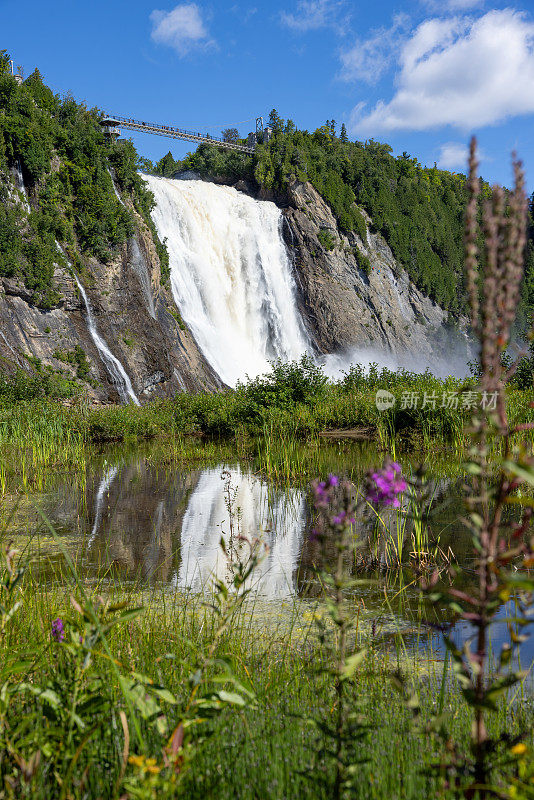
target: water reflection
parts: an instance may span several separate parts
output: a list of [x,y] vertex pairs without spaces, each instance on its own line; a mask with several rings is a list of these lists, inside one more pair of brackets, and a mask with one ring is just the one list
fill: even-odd
[[[113,565],[130,575],[134,572],[147,579],[155,579],[197,592],[202,590],[215,578],[231,581],[234,560],[247,558],[250,548],[247,543],[259,538],[264,547],[264,556],[253,575],[251,589],[271,599],[295,594],[312,596],[321,590],[314,578],[314,570],[325,559],[334,563],[336,552],[334,541],[325,552],[305,534],[310,526],[311,514],[303,492],[295,489],[275,489],[257,476],[236,466],[191,470],[165,470],[144,459],[135,459],[122,465],[105,465],[88,485],[85,559],[87,566]],[[352,570],[371,565],[382,570],[397,562],[399,552],[407,556],[412,548],[413,523],[408,515],[385,509],[379,517],[365,505],[358,509],[356,527],[361,546],[353,556]],[[459,538],[459,525],[449,523],[439,547],[446,549],[452,541],[456,553],[468,544],[468,538]],[[450,491],[450,482],[436,480],[431,488],[437,497]],[[227,546],[225,555],[220,547],[221,537]]]
[[[297,490],[275,491],[264,481],[235,467],[168,473],[138,461],[121,466],[106,467],[93,489],[92,514],[87,520],[90,530],[85,549],[86,565],[113,565],[128,572],[137,571],[145,578],[157,578],[180,588],[200,593],[216,578],[230,584],[237,559],[247,561],[252,543],[259,540],[263,557],[251,576],[249,588],[269,599],[288,597],[297,592],[296,577],[306,518],[303,492]],[[225,553],[221,547],[221,538],[225,543]]]
[[[214,578],[230,583],[236,561],[247,562],[253,543],[258,539],[262,546],[263,556],[251,577],[249,588],[270,599],[285,597],[296,592],[295,577],[304,528],[304,502],[302,493],[297,491],[273,493],[263,481],[236,468],[222,473],[220,469],[206,470],[202,473],[190,498],[183,519],[181,531],[180,566],[175,579],[179,587],[199,592]],[[224,552],[221,546],[221,538],[225,544]]]
[[[259,537],[264,549],[264,557],[251,576],[250,587],[259,598],[268,600],[321,598],[322,590],[316,575],[316,567],[333,568],[338,552],[332,539],[324,549],[307,534],[312,526],[312,512],[302,490],[274,488],[250,471],[238,466],[209,468],[164,467],[155,459],[136,453],[125,461],[110,458],[98,467],[90,461],[85,481],[74,482],[57,472],[47,491],[34,498],[14,499],[9,533],[33,535],[39,531],[46,538],[47,531],[37,508],[37,503],[75,555],[79,571],[91,580],[113,572],[128,581],[140,579],[195,592],[205,591],[215,577],[230,583],[237,558],[246,559],[250,551],[250,542]],[[391,568],[399,550],[405,564],[413,547],[414,525],[408,515],[385,510],[379,521],[372,510],[365,506],[358,509],[355,529],[359,546],[346,556],[346,569],[358,578],[353,598],[379,632],[402,630],[409,640],[413,629],[415,646],[420,640],[421,628],[412,621],[442,622],[429,607],[421,610],[420,597],[412,571]],[[429,477],[428,488],[435,509],[441,509],[429,529],[429,541],[447,553],[450,547],[463,570],[467,590],[474,579],[472,545],[468,531],[458,522],[463,512],[461,501],[461,478]],[[44,579],[56,579],[53,568],[62,558],[50,537],[38,542],[36,566]],[[468,626],[457,626],[456,633],[461,641],[471,634]],[[494,635],[497,647],[506,628],[497,624]],[[525,647],[525,658],[534,658],[534,641]],[[441,639],[427,626],[434,649]],[[226,556],[220,548],[221,537],[225,542]],[[365,468],[357,473],[361,480]]]

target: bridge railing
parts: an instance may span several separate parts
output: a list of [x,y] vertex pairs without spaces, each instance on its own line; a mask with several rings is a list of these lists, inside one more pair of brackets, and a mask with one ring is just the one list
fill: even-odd
[[102,124],[108,127],[124,127],[131,130],[136,130],[153,133],[171,138],[184,138],[193,141],[197,141],[211,143],[217,146],[233,149],[243,152],[253,153],[255,149],[235,142],[228,142],[222,138],[196,132],[181,128],[142,121],[132,118],[128,118],[116,115],[109,115],[102,120]]

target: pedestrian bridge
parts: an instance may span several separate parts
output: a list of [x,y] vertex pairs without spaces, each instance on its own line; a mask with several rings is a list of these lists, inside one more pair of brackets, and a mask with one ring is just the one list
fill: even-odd
[[[121,129],[143,132],[174,139],[203,143],[248,154],[254,153],[260,131],[264,135],[270,128],[263,129],[263,118],[256,119],[256,133],[249,134],[247,146],[234,142],[226,141],[222,138],[170,126],[162,125],[114,115],[108,115],[101,120],[101,124],[106,133],[112,136],[119,136]],[[261,120],[261,128],[258,127]]]

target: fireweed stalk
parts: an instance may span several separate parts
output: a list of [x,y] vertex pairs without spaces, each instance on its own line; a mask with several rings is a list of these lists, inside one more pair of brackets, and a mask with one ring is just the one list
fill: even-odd
[[[519,736],[512,740],[489,738],[486,726],[486,715],[496,708],[494,699],[525,676],[511,668],[514,650],[524,638],[514,633],[513,626],[527,625],[526,613],[532,602],[534,584],[528,569],[534,565],[533,540],[527,546],[532,510],[516,492],[521,484],[534,485],[534,460],[525,447],[514,444],[522,432],[533,425],[509,427],[505,404],[505,384],[516,368],[515,363],[508,371],[503,365],[503,353],[509,342],[518,304],[526,237],[526,199],[521,164],[514,159],[515,188],[508,195],[497,185],[483,204],[484,269],[479,268],[478,237],[478,204],[480,192],[476,144],[473,138],[470,151],[465,240],[466,285],[469,299],[472,328],[480,343],[480,392],[497,393],[496,411],[476,409],[469,432],[471,441],[468,469],[470,477],[466,485],[466,522],[472,533],[478,578],[476,589],[470,595],[454,586],[437,592],[437,572],[426,587],[431,600],[441,607],[447,605],[452,613],[472,626],[475,634],[460,650],[447,635],[444,640],[452,656],[454,670],[465,699],[473,713],[471,754],[465,754],[442,725],[438,726],[444,742],[443,756],[437,766],[444,778],[444,788],[455,796],[477,797],[481,800],[491,797],[531,797],[525,753],[528,749]],[[512,597],[516,606],[513,620],[509,619],[510,642],[503,645],[497,674],[491,675],[488,660],[490,629],[501,606]],[[489,462],[488,452],[491,440],[501,442],[501,463]],[[521,510],[515,522],[506,522],[504,511],[512,504]]]
[[366,738],[367,727],[352,711],[347,693],[347,683],[352,680],[355,670],[365,654],[365,650],[357,648],[357,642],[350,646],[350,635],[355,627],[354,616],[347,607],[346,593],[354,584],[347,572],[346,563],[354,545],[353,528],[357,506],[354,485],[331,474],[326,481],[315,480],[312,484],[313,499],[316,515],[312,536],[324,548],[326,543],[337,552],[334,572],[319,571],[319,577],[325,592],[326,610],[330,623],[318,614],[316,620],[320,641],[327,664],[326,670],[334,679],[335,706],[333,722],[329,724],[322,720],[312,720],[331,744],[326,743],[318,754],[324,758],[332,758],[334,767],[333,784],[318,770],[313,779],[325,781],[328,795],[337,800],[347,796],[355,776],[354,765],[364,761],[356,747]]

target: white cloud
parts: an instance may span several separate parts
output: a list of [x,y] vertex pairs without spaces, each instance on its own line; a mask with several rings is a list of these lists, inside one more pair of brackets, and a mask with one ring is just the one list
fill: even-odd
[[344,33],[348,19],[340,20],[340,14],[345,4],[343,0],[298,0],[295,13],[282,12],[280,17],[282,24],[296,32],[302,33],[327,27],[331,27],[340,33]]
[[467,145],[454,142],[449,142],[441,145],[438,160],[438,164],[440,168],[448,170],[459,169],[463,172],[467,171],[468,149]]
[[[449,0],[444,4],[447,10],[454,12],[470,10],[483,4],[483,0]],[[443,11],[443,4],[441,8]]]
[[195,3],[178,4],[173,10],[168,12],[157,10],[152,11],[150,18],[153,26],[151,34],[152,40],[158,44],[163,44],[173,48],[182,58],[193,50],[204,49],[214,46],[215,42],[210,36],[202,16],[199,6]]
[[360,103],[351,114],[351,130],[360,135],[374,135],[379,132],[398,130],[425,130],[450,124],[464,130],[493,124],[515,116],[534,112],[534,23],[528,21],[525,14],[507,9],[502,11],[492,11],[475,20],[457,17],[444,20],[433,19],[423,22],[404,45],[400,54],[396,93],[388,103],[381,99],[368,114]]
[[371,36],[364,40],[359,40],[348,50],[341,54],[342,69],[340,75],[343,80],[352,81],[360,80],[372,84],[378,80],[391,64],[400,51],[408,27],[409,19],[405,14],[397,14],[390,28],[381,28],[373,31]]
[[[460,142],[448,142],[441,145],[437,162],[440,168],[448,170],[458,170],[465,174],[468,168],[467,166],[469,153],[468,145]],[[486,161],[490,160],[479,147],[477,151],[477,157],[479,161]]]

